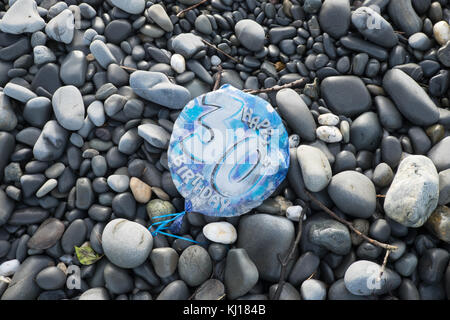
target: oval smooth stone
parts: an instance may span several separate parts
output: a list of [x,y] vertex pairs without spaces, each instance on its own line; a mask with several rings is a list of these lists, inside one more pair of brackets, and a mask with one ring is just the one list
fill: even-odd
[[408,37],[413,34],[421,31],[423,25],[422,21],[415,11],[412,5],[411,0],[397,0],[393,1],[390,1],[388,7],[388,12],[390,17],[393,21],[395,25],[399,27],[400,30],[405,32]]
[[404,72],[398,69],[392,69],[387,71],[383,79],[383,88],[389,95],[403,116],[416,125],[427,126],[436,123],[439,119],[439,109],[418,83]]
[[331,76],[333,77],[328,77],[322,81],[320,89],[327,104],[334,113],[338,115],[343,115],[351,117],[358,115],[369,110],[372,103],[371,97],[366,87],[361,79],[355,76]]
[[301,98],[294,90],[290,89],[283,89],[278,92],[276,96],[276,101],[281,113],[284,117],[288,123],[291,128],[303,139],[310,141],[315,141],[315,135],[316,125],[313,117],[305,102]]

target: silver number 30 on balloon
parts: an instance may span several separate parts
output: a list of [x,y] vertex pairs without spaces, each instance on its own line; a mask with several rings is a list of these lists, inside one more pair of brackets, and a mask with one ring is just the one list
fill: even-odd
[[182,147],[185,154],[193,160],[206,164],[215,164],[213,171],[210,178],[210,183],[214,190],[223,196],[235,196],[247,193],[262,177],[261,172],[267,164],[267,143],[265,139],[255,134],[246,135],[244,131],[231,129],[233,121],[244,121],[247,125],[249,130],[270,130],[268,121],[259,121],[259,117],[252,117],[251,111],[246,108],[243,101],[233,96],[204,95],[202,99],[202,104],[205,109],[195,122],[195,130],[182,140]]

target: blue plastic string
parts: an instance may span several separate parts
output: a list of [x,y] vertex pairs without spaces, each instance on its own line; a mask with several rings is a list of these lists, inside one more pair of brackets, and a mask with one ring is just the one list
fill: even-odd
[[[171,214],[167,214],[153,217],[153,219],[159,219],[169,217],[174,217],[172,218],[167,220],[155,222],[153,224],[152,223],[148,229],[151,233],[153,237],[159,234],[165,235],[171,237],[177,238],[183,240],[189,241],[198,244],[199,242],[189,238],[183,237],[170,233],[163,232],[163,230],[167,230],[168,229],[171,231],[175,231],[177,230],[173,230],[172,226],[166,226],[171,222],[175,222],[172,224],[176,224],[178,230],[181,225],[181,221],[186,213],[186,211],[183,211],[183,212]],[[151,228],[155,226],[157,226],[155,230],[151,232]]]

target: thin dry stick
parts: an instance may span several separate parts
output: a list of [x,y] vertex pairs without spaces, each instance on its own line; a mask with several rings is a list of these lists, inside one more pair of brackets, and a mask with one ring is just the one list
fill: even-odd
[[381,278],[385,270],[389,255],[391,251],[392,250],[386,250],[386,253],[384,258],[383,263],[380,269],[380,273],[379,274],[377,282],[381,281]]
[[191,10],[195,8],[208,1],[209,0],[204,0],[200,1],[200,2],[180,11],[176,16],[179,17],[186,12]]
[[387,195],[377,194],[376,197],[379,198],[385,198],[386,196]]
[[277,85],[270,88],[257,89],[255,90],[251,89],[247,89],[243,90],[245,92],[251,94],[256,94],[270,92],[277,91],[286,88],[291,88],[303,85],[306,83],[306,78],[302,78],[283,85]]
[[130,71],[136,71],[138,70],[134,68],[121,65],[120,64],[120,68]]
[[213,48],[219,52],[223,54],[229,58],[237,63],[240,63],[240,61],[234,57],[228,54],[213,44],[212,44],[207,41],[203,39],[201,40],[207,45]]
[[217,90],[219,87],[221,79],[222,71],[222,67],[219,65],[217,69],[217,76],[213,87],[213,91]]
[[298,245],[300,241],[302,231],[303,219],[304,214],[306,210],[309,210],[309,207],[305,207],[305,208],[301,213],[298,224],[298,229],[296,237],[289,250],[289,253],[282,259],[280,255],[278,255],[278,259],[281,265],[281,271],[279,280],[277,288],[274,295],[274,300],[279,300],[283,287],[285,283],[285,279],[287,275],[287,267],[290,262],[294,257],[295,250]]
[[316,272],[315,270],[306,280],[310,280],[311,279],[315,276]]
[[358,235],[370,243],[376,246],[383,248],[387,250],[395,250],[398,248],[395,246],[391,245],[383,243],[382,243],[367,236],[358,230],[353,226],[351,222],[349,222],[342,218],[338,216],[332,211],[329,209],[320,201],[310,193],[309,192],[305,190],[305,192],[310,199],[320,207],[324,211],[335,219],[344,224],[350,229]]

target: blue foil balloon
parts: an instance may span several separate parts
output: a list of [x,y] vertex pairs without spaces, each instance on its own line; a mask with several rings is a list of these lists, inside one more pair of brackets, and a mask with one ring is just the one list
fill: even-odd
[[174,125],[168,152],[168,163],[174,184],[186,201],[186,210],[213,216],[235,216],[243,214],[260,205],[266,198],[270,196],[285,178],[289,167],[289,152],[288,135],[279,115],[268,102],[254,95],[248,94],[229,85],[224,85],[218,90],[204,94],[190,101],[181,112]]

